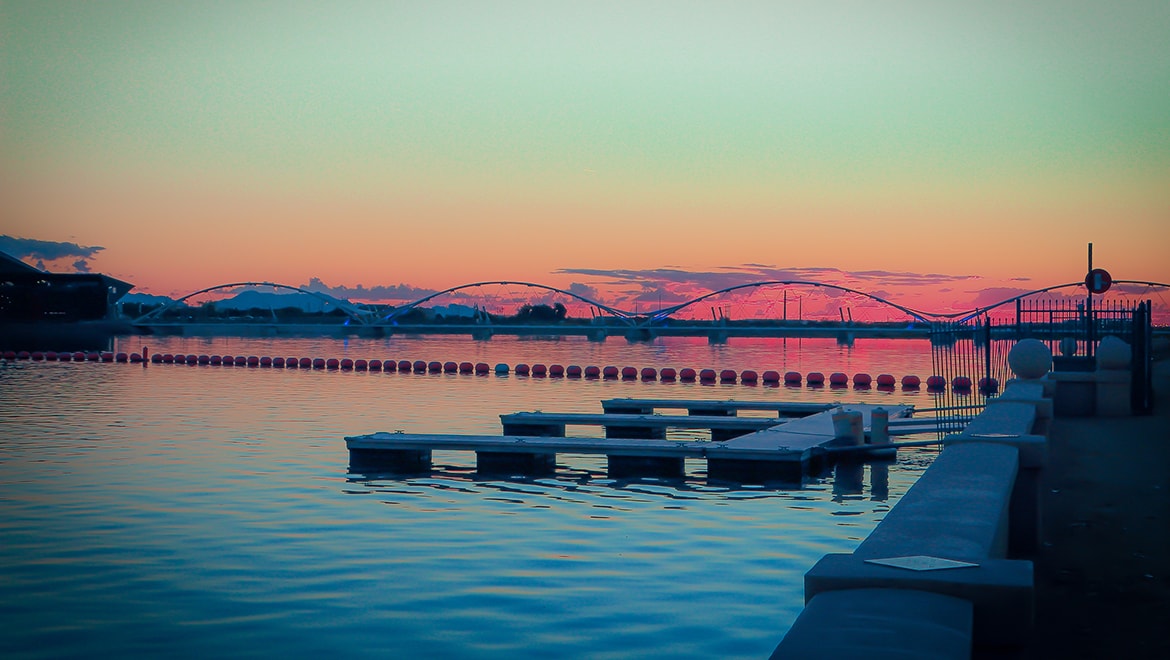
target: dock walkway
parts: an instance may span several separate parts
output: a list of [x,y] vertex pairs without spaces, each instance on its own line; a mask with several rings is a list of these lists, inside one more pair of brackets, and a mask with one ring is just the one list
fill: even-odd
[[[685,458],[706,459],[709,478],[756,482],[777,480],[800,483],[815,452],[826,448],[836,439],[832,415],[838,411],[859,412],[867,429],[874,410],[882,406],[867,404],[850,404],[789,421],[768,420],[772,425],[764,429],[722,441],[677,441],[660,438],[563,438],[563,425],[551,424],[542,429],[539,424],[508,426],[510,431],[523,430],[527,435],[513,433],[500,436],[384,433],[345,437],[353,471],[390,470],[429,471],[432,449],[476,451],[478,472],[545,474],[556,469],[556,454],[603,454],[607,456],[610,476],[683,476]],[[907,406],[885,406],[891,417],[904,417],[913,410]]]

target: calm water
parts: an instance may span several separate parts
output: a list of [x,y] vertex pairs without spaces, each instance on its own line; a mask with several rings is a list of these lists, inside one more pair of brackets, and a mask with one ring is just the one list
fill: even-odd
[[[350,474],[342,435],[379,431],[499,433],[499,414],[521,410],[599,412],[599,400],[616,396],[911,403],[928,408],[931,396],[919,393],[456,375],[425,375],[153,365],[18,362],[0,364],[0,607],[0,654],[5,657],[118,656],[303,656],[328,652],[354,657],[435,658],[766,658],[802,608],[802,575],[823,553],[849,551],[867,534],[930,461],[931,451],[903,452],[896,465],[810,480],[801,490],[709,484],[698,461],[682,480],[607,480],[603,458],[563,457],[555,476],[537,479],[478,479],[471,454],[435,452],[435,470],[429,477],[368,479]],[[704,340],[673,339],[644,344],[563,340],[390,338],[381,340],[186,338],[124,339],[116,350],[193,353],[682,367],[929,374],[930,355],[927,341],[859,341],[851,348],[828,341],[740,340],[712,347]]]

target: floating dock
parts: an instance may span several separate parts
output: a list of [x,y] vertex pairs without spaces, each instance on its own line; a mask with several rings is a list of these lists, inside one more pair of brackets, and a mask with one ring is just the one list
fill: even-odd
[[[723,416],[670,416],[619,414],[602,415],[523,413],[500,416],[505,426],[504,435],[471,435],[380,433],[346,437],[352,472],[424,472],[430,470],[432,450],[475,451],[478,472],[491,474],[524,475],[549,474],[555,470],[557,454],[606,455],[609,475],[616,478],[651,476],[682,477],[685,459],[706,459],[708,478],[753,483],[780,481],[799,483],[809,471],[810,463],[838,441],[835,433],[833,415],[838,412],[860,412],[865,432],[870,428],[872,412],[881,407],[893,418],[905,418],[913,412],[910,406],[880,406],[868,404],[827,405],[803,417],[784,421]],[[671,426],[743,433],[725,440],[671,440],[664,437],[646,437]],[[606,426],[608,438],[563,437],[565,425],[579,423]],[[655,407],[686,408],[690,403],[728,404],[733,411],[739,402],[693,402],[655,401]],[[629,429],[641,437],[614,437]],[[753,431],[746,426],[767,425]],[[732,429],[728,424],[743,425]]]

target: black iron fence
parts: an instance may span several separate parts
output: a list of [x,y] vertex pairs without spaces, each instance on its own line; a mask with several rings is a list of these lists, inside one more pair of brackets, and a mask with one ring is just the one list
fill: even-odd
[[1128,304],[1120,302],[1025,300],[1017,301],[1015,324],[1008,321],[993,322],[990,317],[982,316],[962,322],[938,322],[931,325],[933,376],[926,382],[939,418],[971,418],[978,414],[1012,376],[1007,359],[1010,349],[1020,339],[1035,338],[1048,344],[1053,354],[1053,368],[1058,371],[1091,371],[1095,369],[1098,343],[1106,336],[1117,336],[1128,343],[1132,351],[1131,403],[1134,414],[1147,414],[1152,408],[1152,350],[1151,301]]

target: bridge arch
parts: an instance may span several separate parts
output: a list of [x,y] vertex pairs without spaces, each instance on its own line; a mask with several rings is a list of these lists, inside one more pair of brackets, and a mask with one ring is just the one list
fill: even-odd
[[929,322],[932,314],[913,309],[860,290],[838,285],[812,281],[800,280],[769,280],[740,284],[709,292],[680,304],[664,308],[647,315],[642,315],[643,323],[650,324],[661,321],[681,310],[715,296],[743,289],[776,286],[786,286],[797,285],[827,288],[856,294],[901,311],[917,321]]
[[538,283],[519,281],[498,280],[500,281],[482,281],[460,285],[439,291],[414,301],[398,307],[377,321],[378,324],[393,323],[396,318],[435,298],[461,290],[492,285],[521,286],[548,291],[564,295],[592,306],[632,324],[635,316],[627,312],[564,289]]
[[192,297],[218,290],[246,286],[266,286],[303,293],[335,306],[344,312],[351,320],[363,325],[371,323],[376,314],[368,310],[320,292],[313,291],[296,286],[272,282],[237,282],[216,285],[195,291],[151,311],[133,320],[131,324],[138,324],[145,323],[162,315],[165,311],[176,307]]
[[[987,306],[972,309],[961,312],[945,314],[932,314],[938,319],[958,319],[958,323],[964,323],[972,319],[986,314],[992,310],[1031,296],[1066,288],[1085,288],[1085,282],[1080,281],[1041,288],[1007,298]],[[1170,284],[1149,281],[1129,280],[1114,280],[1113,285],[1132,284],[1160,288],[1170,288]]]

